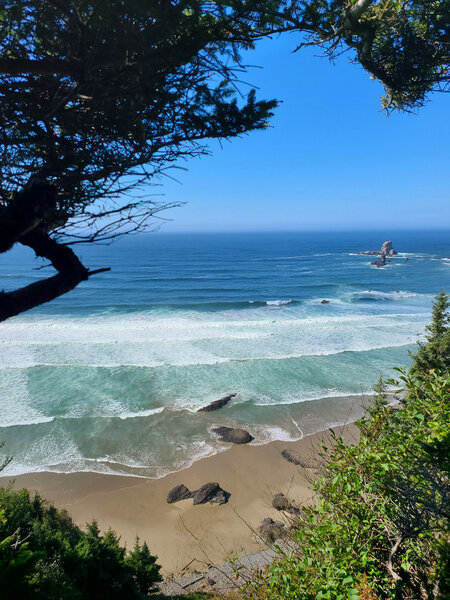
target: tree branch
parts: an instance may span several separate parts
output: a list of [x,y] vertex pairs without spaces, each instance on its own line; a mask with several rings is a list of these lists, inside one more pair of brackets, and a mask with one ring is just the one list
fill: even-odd
[[386,565],[388,570],[392,576],[395,582],[401,580],[401,577],[394,570],[392,561],[394,556],[403,540],[403,536],[399,535],[395,538],[395,542],[389,553],[389,558]]
[[0,294],[0,322],[61,296],[74,288],[83,280],[87,280],[90,274],[71,249],[55,241],[44,231],[35,229],[22,237],[19,242],[33,249],[36,255],[49,259],[53,266],[59,271],[57,275],[10,292]]
[[34,74],[35,75],[54,75],[54,74],[75,76],[78,75],[78,71],[73,64],[70,64],[65,61],[46,58],[37,60],[38,59],[20,59],[0,58],[0,73],[14,75]]

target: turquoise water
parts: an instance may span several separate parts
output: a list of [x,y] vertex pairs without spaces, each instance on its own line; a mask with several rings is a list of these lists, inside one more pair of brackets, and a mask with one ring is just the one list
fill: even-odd
[[[273,439],[295,439],[358,414],[359,397],[370,393],[379,375],[393,375],[392,367],[405,365],[428,320],[433,296],[450,283],[450,260],[437,260],[450,256],[450,238],[447,232],[390,232],[399,255],[382,270],[369,266],[371,257],[353,255],[360,250],[379,248],[388,236],[378,233],[319,233],[175,235],[157,233],[124,239],[110,246],[76,247],[88,268],[111,266],[112,272],[100,274],[63,297],[0,325],[0,383],[3,406],[0,417],[0,438],[15,461],[7,468],[10,474],[42,470],[89,471],[156,477],[184,467],[200,457],[225,448],[210,431],[218,424],[240,424],[250,430],[260,444]],[[1,287],[7,291],[48,274],[29,252],[20,248],[0,258]],[[238,394],[230,405],[216,413],[195,413],[198,408],[232,391]]]

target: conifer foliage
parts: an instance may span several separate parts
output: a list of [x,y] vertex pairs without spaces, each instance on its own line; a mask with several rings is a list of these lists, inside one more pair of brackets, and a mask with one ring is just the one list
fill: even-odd
[[122,546],[116,533],[110,529],[102,536],[96,522],[89,523],[85,532],[75,525],[66,511],[57,509],[43,500],[37,495],[31,498],[27,490],[15,491],[8,489],[0,489],[0,597],[4,600],[58,600],[62,599],[81,600],[136,600],[147,598],[153,585],[161,579],[155,556],[151,555],[147,544],[141,545],[137,539],[133,550],[129,552]]

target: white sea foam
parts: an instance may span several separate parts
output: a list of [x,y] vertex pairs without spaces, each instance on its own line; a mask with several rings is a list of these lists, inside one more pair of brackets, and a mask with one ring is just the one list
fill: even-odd
[[300,430],[295,434],[277,426],[261,426],[251,428],[255,439],[252,443],[252,445],[264,445],[273,441],[281,441],[292,442],[303,438],[303,432]]
[[164,412],[164,407],[159,407],[151,409],[133,411],[127,406],[126,401],[121,401],[111,398],[107,398],[102,401],[96,401],[94,408],[90,405],[77,404],[71,407],[69,411],[63,416],[57,417],[61,419],[76,419],[84,417],[97,418],[117,418],[123,420],[138,418],[143,418]]
[[293,301],[289,299],[290,300],[278,300],[266,301],[266,305],[271,306],[281,306],[289,304]]
[[130,419],[145,417],[153,415],[162,413],[164,411],[164,407],[160,407],[153,409],[136,412],[125,412],[119,415],[118,414],[119,418],[123,420]]
[[30,425],[51,422],[53,417],[43,414],[33,406],[33,400],[30,396],[27,386],[27,380],[26,376],[22,371],[14,369],[6,369],[2,371],[0,387],[2,398],[2,408],[0,412],[0,427],[8,427],[16,425]]
[[353,292],[350,297],[357,298],[372,298],[384,300],[402,300],[406,298],[414,298],[426,296],[424,294],[420,294],[413,292],[401,290],[389,291],[367,290],[362,290],[364,291]]
[[[332,398],[348,398],[352,397],[359,398],[363,396],[371,396],[373,393],[373,389],[369,386],[361,386],[358,391],[352,390],[344,391],[335,389],[327,390],[316,388],[308,390],[302,390],[302,394],[285,394],[282,399],[277,400],[277,406],[300,404],[304,402],[310,402]],[[264,402],[264,398],[260,398],[260,401],[255,401],[253,405],[263,407],[272,406],[273,402],[271,398],[267,397]]]
[[74,471],[83,466],[83,458],[78,448],[69,435],[62,432],[41,436],[28,444],[26,451],[18,456],[14,452],[14,458],[5,471],[5,475],[15,475],[30,472],[37,472],[56,468],[61,464],[74,464]]
[[[151,367],[208,365],[259,359],[276,359],[335,354],[347,351],[364,351],[385,347],[394,347],[415,343],[428,318],[428,313],[412,313],[335,315],[327,311],[326,315],[304,318],[301,311],[298,319],[280,312],[269,314],[261,307],[243,321],[240,313],[224,321],[222,316],[193,321],[182,317],[153,321],[149,318],[129,318],[122,321],[115,316],[97,321],[89,319],[61,320],[60,328],[48,327],[46,320],[29,329],[22,323],[14,323],[0,331],[0,367],[22,369],[37,366],[118,367],[125,366]],[[356,293],[380,298],[415,297],[411,292],[373,292],[368,290]],[[166,324],[171,332],[165,338],[159,337]],[[9,387],[4,382],[1,386],[6,394]]]

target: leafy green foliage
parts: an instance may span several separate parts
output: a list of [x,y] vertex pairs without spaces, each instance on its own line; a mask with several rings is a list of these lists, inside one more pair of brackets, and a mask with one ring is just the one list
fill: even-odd
[[47,504],[37,495],[31,499],[27,490],[15,491],[1,488],[0,493],[0,556],[0,589],[4,600],[12,600],[29,598],[46,600],[67,598],[74,599],[110,600],[147,598],[152,585],[161,579],[155,557],[151,555],[145,542],[141,547],[137,539],[132,553],[120,545],[118,535],[112,529],[102,536],[95,521],[88,525],[86,533],[75,525],[67,513]]
[[[389,383],[402,386],[404,394],[399,406],[392,406],[386,402],[384,385],[378,382],[376,400],[359,423],[360,441],[351,447],[332,432],[333,443],[331,447],[323,445],[320,453],[325,464],[323,475],[314,485],[320,500],[316,507],[302,507],[302,516],[294,535],[296,550],[284,557],[270,568],[262,587],[265,598],[272,600],[281,598],[323,600],[446,598],[448,593],[450,547],[449,543],[450,469],[450,378],[435,368],[424,372],[413,365],[409,372],[399,369],[399,380]],[[419,354],[427,348],[428,366],[433,365],[433,357],[440,361],[441,354],[430,350],[448,334],[447,297],[442,293],[436,300],[433,321],[428,330],[428,342],[420,347]]]
[[292,27],[307,35],[306,44],[320,44],[332,58],[345,50],[350,50],[353,58],[384,85],[386,94],[382,99],[383,106],[388,110],[394,109],[411,110],[422,106],[428,94],[434,91],[449,91],[449,52],[450,0],[304,0],[298,1],[287,2],[287,20],[291,22]]

